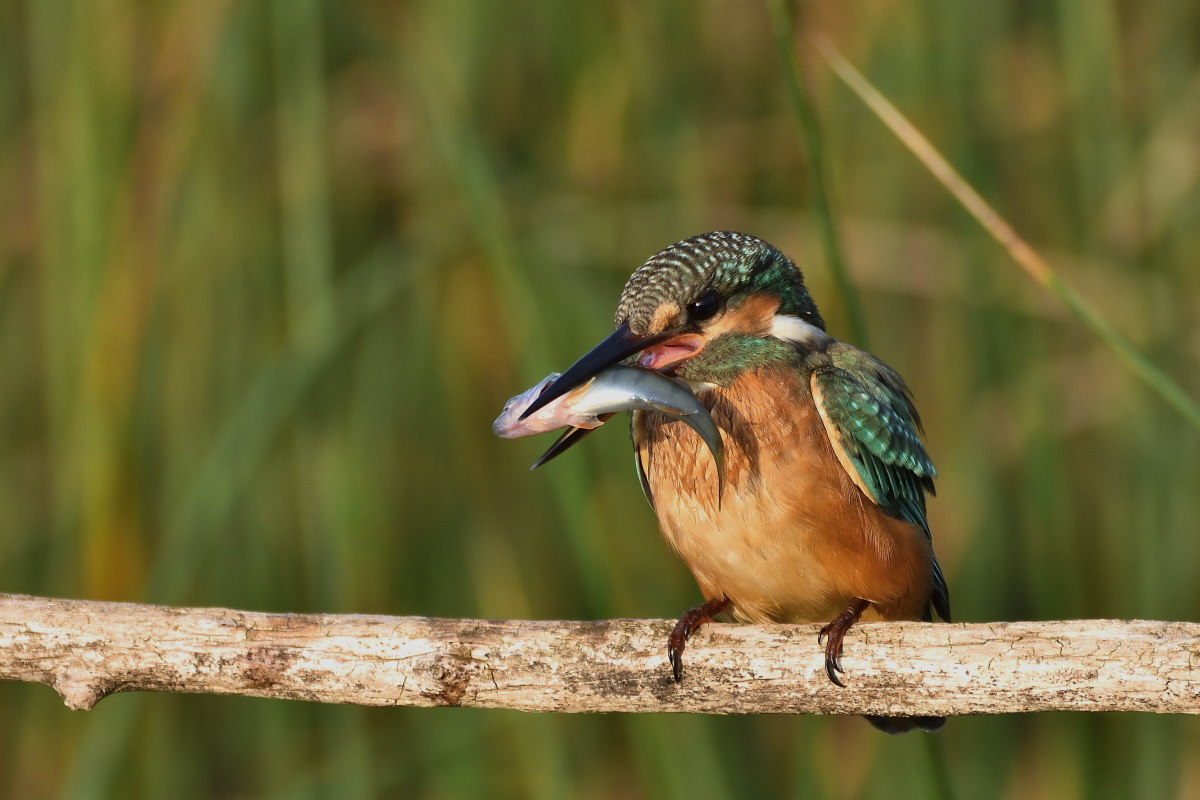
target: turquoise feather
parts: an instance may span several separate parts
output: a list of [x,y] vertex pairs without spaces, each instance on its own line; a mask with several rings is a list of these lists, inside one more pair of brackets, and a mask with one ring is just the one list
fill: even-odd
[[[926,513],[925,492],[933,494],[936,471],[919,437],[920,421],[903,380],[893,370],[867,354],[836,342],[825,354],[831,363],[814,369],[814,380],[820,392],[823,411],[842,436],[842,444],[870,498],[889,515],[918,526],[930,537]],[[934,559],[935,584],[932,603],[940,618],[950,620],[948,591],[942,572]]]

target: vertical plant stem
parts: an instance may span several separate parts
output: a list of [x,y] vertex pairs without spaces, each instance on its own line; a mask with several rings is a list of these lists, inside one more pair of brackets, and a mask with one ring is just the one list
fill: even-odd
[[859,297],[847,271],[826,183],[824,164],[825,156],[819,123],[801,83],[792,40],[793,23],[787,0],[768,0],[773,35],[783,69],[788,96],[803,138],[805,167],[809,176],[810,192],[816,223],[829,268],[833,276],[850,328],[851,335],[858,346],[865,348],[869,347],[867,326]]

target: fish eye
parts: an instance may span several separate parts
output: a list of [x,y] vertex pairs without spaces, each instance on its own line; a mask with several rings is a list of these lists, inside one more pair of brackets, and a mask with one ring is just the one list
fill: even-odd
[[694,322],[700,322],[711,318],[717,314],[721,306],[720,299],[715,292],[709,291],[702,295],[687,307],[687,313],[689,321]]

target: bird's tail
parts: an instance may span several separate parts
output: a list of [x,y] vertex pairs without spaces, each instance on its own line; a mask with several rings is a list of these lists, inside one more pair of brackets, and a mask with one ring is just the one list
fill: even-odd
[[945,717],[928,716],[906,717],[893,717],[869,715],[863,716],[873,727],[890,734],[902,734],[917,728],[931,733],[938,730],[945,724]]

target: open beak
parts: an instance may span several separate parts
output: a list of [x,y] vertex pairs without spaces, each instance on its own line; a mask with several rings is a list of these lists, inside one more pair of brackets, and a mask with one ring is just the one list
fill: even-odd
[[[711,452],[716,465],[719,504],[724,482],[723,444],[720,434],[707,409],[684,383],[662,373],[703,349],[704,339],[696,333],[665,333],[643,336],[634,335],[626,322],[558,376],[552,375],[525,392],[509,400],[493,425],[495,434],[508,438],[525,436],[564,426],[566,430],[533,465],[535,469],[563,453],[615,413],[627,410],[657,411],[681,420],[694,429]],[[635,366],[617,366],[619,362],[640,353]],[[560,399],[567,405],[550,406]],[[536,415],[544,408],[549,416]],[[587,385],[578,396],[572,393]]]
[[661,334],[646,336],[639,336],[633,333],[627,320],[602,341],[580,358],[552,383],[543,392],[523,413],[519,419],[524,419],[549,403],[580,386],[607,368],[643,350],[671,339],[671,334]]
[[[721,435],[708,410],[682,382],[643,368],[624,366],[612,366],[603,371],[588,385],[572,410],[580,424],[568,427],[530,468],[536,469],[564,452],[619,411],[655,411],[682,421],[693,429],[707,447],[714,460],[718,485],[718,508],[723,494],[724,478],[724,449]],[[539,431],[532,424],[528,433],[519,423],[513,424],[507,407],[497,422],[499,435],[528,435]],[[586,420],[589,415],[596,424],[588,424]],[[564,419],[560,414],[553,421]]]

